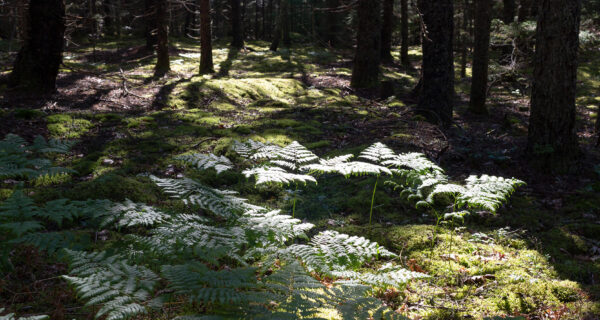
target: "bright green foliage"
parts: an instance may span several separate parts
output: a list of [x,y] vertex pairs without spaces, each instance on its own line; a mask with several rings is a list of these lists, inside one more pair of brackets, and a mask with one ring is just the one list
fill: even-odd
[[404,285],[412,279],[427,278],[428,275],[421,273],[408,270],[388,263],[380,268],[374,273],[368,272],[363,273],[349,270],[345,271],[334,271],[332,275],[345,280],[339,280],[335,283],[355,284],[360,283],[368,285],[382,287],[390,286],[393,287],[400,287]]
[[368,160],[380,164],[387,160],[394,158],[396,156],[394,152],[388,147],[384,143],[377,142],[372,145],[360,153],[359,158],[367,159]]
[[19,136],[8,134],[0,143],[0,179],[23,177],[28,179],[46,175],[51,176],[74,172],[71,170],[53,166],[51,161],[41,157],[42,154],[49,153],[66,153],[75,142],[70,142],[55,140],[47,141],[40,136],[36,137],[32,145],[27,145],[27,142]]
[[305,165],[301,169],[322,173],[338,173],[348,177],[352,176],[373,175],[379,175],[383,173],[391,175],[393,173],[386,167],[382,166],[360,161],[356,161],[348,162],[349,159],[353,157],[353,155],[345,155],[327,159],[320,159],[318,163]]
[[277,152],[277,158],[271,161],[273,164],[293,170],[297,170],[302,166],[306,164],[317,160],[319,158],[317,156],[305,147],[300,144],[296,141],[293,141],[292,143],[283,148]]
[[168,217],[168,215],[153,207],[143,204],[131,202],[128,198],[122,203],[115,203],[107,210],[98,212],[94,215],[96,218],[100,218],[100,228],[104,228],[113,225],[117,227],[151,226],[165,221]]
[[182,155],[175,158],[176,159],[193,166],[200,170],[204,170],[212,168],[216,170],[217,174],[231,169],[233,168],[233,164],[227,157],[223,156],[217,156],[213,154],[205,154],[193,153],[195,154]]
[[246,159],[260,160],[263,159],[272,159],[276,158],[281,150],[279,146],[267,144],[250,139],[245,142],[234,141],[232,148],[238,154]]
[[431,172],[436,172],[443,173],[443,169],[433,162],[427,158],[424,154],[420,153],[404,153],[406,154],[393,155],[395,156],[386,159],[383,163],[384,165],[393,166],[399,169],[403,168],[412,170],[420,173]]
[[159,278],[152,271],[142,266],[130,265],[119,255],[109,256],[106,252],[90,253],[67,251],[70,261],[71,271],[69,276],[63,276],[77,291],[80,297],[87,300],[86,306],[102,305],[95,317],[106,316],[106,320],[115,320],[126,319],[132,316],[148,312],[146,304],[152,297],[152,292]]
[[239,223],[242,224],[250,239],[259,244],[265,245],[273,243],[283,244],[288,240],[296,238],[307,238],[306,232],[314,227],[311,223],[303,223],[299,220],[286,215],[281,215],[279,210],[270,211],[266,210],[253,210],[247,212],[239,219]]

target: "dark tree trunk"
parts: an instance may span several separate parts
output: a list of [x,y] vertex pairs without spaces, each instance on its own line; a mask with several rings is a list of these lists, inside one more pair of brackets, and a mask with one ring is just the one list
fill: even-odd
[[408,0],[401,0],[401,63],[406,67],[410,65],[408,53],[409,46],[408,27]]
[[243,48],[244,46],[243,30],[241,18],[240,0],[231,0],[231,17],[230,17],[232,28],[232,39],[231,46],[237,48]]
[[288,9],[288,0],[281,0],[279,3],[279,10],[276,23],[272,41],[270,48],[271,51],[277,51],[280,41],[283,36],[284,42],[284,46],[286,39],[286,30],[287,34],[288,47],[290,42],[289,37],[289,21],[286,21],[287,14],[286,13]]
[[65,27],[65,6],[62,0],[31,0],[29,4],[27,37],[24,44],[18,54],[9,80],[9,86],[44,93],[53,92],[56,88],[56,79],[62,59]]
[[358,5],[357,9],[358,17],[357,44],[351,81],[352,88],[373,88],[378,86],[381,49],[381,10],[381,5],[380,0],[358,0]]
[[540,8],[538,18],[536,36],[537,41],[534,59],[534,69],[532,89],[531,106],[527,151],[533,163],[546,170],[564,171],[569,168],[569,164],[579,153],[577,137],[575,127],[576,105],[575,107],[579,31],[581,7],[581,0],[540,0]]
[[[145,27],[146,49],[153,50],[157,43],[157,33],[156,26],[157,28],[156,21],[157,21],[156,16],[156,0],[144,0],[145,18],[144,17],[145,23]],[[117,15],[120,15],[120,12],[117,12]]]
[[257,0],[255,0],[255,4],[254,9],[255,7],[254,14],[255,12],[254,19],[254,37],[256,40],[259,39],[260,28],[259,27],[259,1]]
[[505,24],[509,24],[513,22],[514,22],[514,20],[516,9],[516,4],[515,0],[504,0],[503,3],[503,21]]
[[452,120],[454,88],[453,45],[453,0],[419,0],[418,5],[425,28],[422,43],[423,53],[422,81],[418,104],[418,111],[431,121],[448,127]]
[[168,0],[156,0],[156,14],[155,12],[157,31],[157,47],[156,45],[157,60],[155,68],[155,76],[164,76],[170,69],[170,65],[168,47],[169,22],[168,15]]
[[392,39],[393,27],[394,13],[393,15],[394,7],[394,0],[383,0],[383,15],[381,33],[381,60],[388,63],[393,62],[393,58],[391,53],[392,47]]
[[283,14],[282,19],[282,30],[283,44],[286,48],[290,48],[291,46],[290,30],[291,28],[290,9],[290,0],[282,0]]
[[210,0],[200,0],[200,19],[201,51],[200,74],[214,73],[214,69],[212,53],[212,36],[211,29],[210,6]]
[[262,0],[261,5],[262,26],[262,37],[264,40],[266,33],[266,22],[265,1],[267,0]]
[[487,93],[488,70],[491,18],[491,10],[492,4],[491,0],[474,0],[475,4],[474,40],[473,63],[469,110],[473,112],[481,114],[488,113],[485,105]]
[[340,5],[340,0],[328,0],[327,5],[329,10],[327,13],[328,21],[327,19],[326,26],[328,27],[327,32],[327,41],[330,47],[336,47],[338,42],[337,38],[338,36],[339,22],[339,18],[340,14],[336,12],[335,8],[338,8]]
[[110,36],[114,35],[114,29],[111,6],[112,6],[111,0],[104,0],[103,4],[104,16],[104,31],[106,35]]
[[463,3],[462,28],[458,33],[460,43],[461,51],[461,61],[460,66],[461,64],[460,75],[462,79],[466,78],[467,57],[468,53],[468,46],[469,36],[468,38],[469,32],[468,28],[469,26],[469,0],[464,0]]
[[536,0],[520,0],[520,5],[518,13],[518,22],[523,22],[529,19],[532,2],[538,1]]

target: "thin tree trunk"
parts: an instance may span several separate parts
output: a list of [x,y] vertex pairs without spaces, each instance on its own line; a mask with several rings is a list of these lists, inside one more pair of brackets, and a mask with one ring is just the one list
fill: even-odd
[[31,0],[29,4],[27,37],[23,46],[17,55],[9,81],[10,86],[42,93],[53,92],[56,88],[56,79],[62,59],[65,27],[65,6],[63,0]]
[[240,7],[240,0],[231,0],[231,16],[230,18],[232,26],[232,39],[231,46],[237,48],[244,48],[244,43],[242,25]]
[[104,31],[106,35],[110,36],[114,35],[114,28],[113,24],[112,11],[111,9],[112,5],[111,0],[104,0],[103,4],[104,16]]
[[482,114],[487,113],[486,104],[488,73],[490,35],[491,19],[491,0],[475,0],[475,11],[474,44],[472,77],[469,108],[472,112]]
[[338,39],[339,21],[340,14],[333,9],[340,7],[340,0],[328,0],[327,4],[329,10],[327,13],[328,21],[327,19],[326,26],[328,27],[327,34],[327,41],[330,47],[336,47],[338,43]]
[[408,25],[408,0],[401,0],[401,42],[402,40],[401,47],[401,61],[402,65],[406,67],[410,66],[410,63],[408,53],[409,48]]
[[454,89],[453,42],[453,0],[419,0],[418,5],[425,29],[422,42],[423,52],[422,81],[418,104],[418,112],[431,121],[447,127],[452,121]]
[[[466,78],[467,56],[468,51],[467,47],[468,43],[468,33],[469,17],[468,12],[469,4],[469,0],[464,0],[463,2],[462,29],[458,32],[461,49],[461,68],[460,75],[462,79]],[[476,1],[478,0],[473,0]]]
[[258,40],[259,38],[259,34],[260,30],[259,25],[259,1],[257,0],[255,0],[255,7],[254,14],[255,12],[254,18],[255,22],[254,31],[254,36],[255,40]]
[[358,0],[358,24],[356,53],[354,61],[351,83],[352,88],[374,88],[379,86],[379,73],[381,50],[381,10],[381,0]]
[[262,39],[264,39],[266,35],[266,20],[265,1],[267,0],[262,0],[261,4],[262,20]]
[[537,25],[531,105],[527,151],[533,163],[537,165],[543,170],[564,171],[568,169],[571,161],[579,154],[578,141],[575,127],[576,111],[575,105],[578,50],[578,41],[581,7],[581,0],[540,0],[540,6]]
[[275,28],[273,33],[272,40],[270,47],[270,51],[277,51],[282,35],[282,30],[284,10],[284,6],[285,0],[283,4],[280,0],[278,11],[280,11],[279,12],[277,16],[277,20],[275,24]]
[[394,21],[394,0],[383,0],[383,18],[381,32],[381,60],[384,62],[389,63],[393,62],[393,58],[391,53],[392,47],[393,19]]
[[283,11],[282,24],[282,30],[283,44],[286,48],[290,48],[291,46],[291,39],[290,34],[292,22],[290,18],[291,18],[290,11],[290,0],[282,0]]
[[210,7],[210,0],[200,0],[200,21],[201,49],[200,74],[214,73],[214,68],[212,54],[212,41]]
[[513,22],[514,22],[514,20],[516,9],[516,4],[515,0],[504,0],[503,3],[503,21],[505,24],[509,24]]
[[168,15],[168,0],[156,0],[156,14],[155,12],[157,31],[157,47],[156,45],[157,60],[155,68],[155,76],[164,76],[170,69],[170,65],[168,47],[169,22]]
[[[144,16],[145,23],[145,27],[146,49],[153,50],[157,43],[156,16],[156,0],[144,0],[145,10],[145,18]],[[120,12],[117,12],[117,15],[120,15]]]

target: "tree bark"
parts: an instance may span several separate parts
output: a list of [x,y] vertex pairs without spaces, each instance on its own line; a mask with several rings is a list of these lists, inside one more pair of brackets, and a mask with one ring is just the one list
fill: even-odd
[[492,4],[491,0],[475,0],[474,44],[472,74],[469,110],[475,113],[482,114],[487,113],[486,105],[488,73],[490,36],[491,18],[491,8]]
[[62,59],[65,27],[65,6],[62,0],[31,0],[29,4],[28,17],[28,30],[25,42],[17,56],[9,80],[10,86],[42,93],[54,92],[56,88],[56,79]]
[[518,22],[523,22],[529,19],[530,15],[530,11],[532,3],[533,2],[538,1],[536,0],[520,0],[520,5],[518,13]]
[[466,76],[467,59],[468,51],[468,47],[467,49],[469,38],[468,36],[469,32],[468,28],[469,26],[469,0],[464,0],[463,3],[462,26],[462,29],[459,29],[458,36],[460,42],[461,56],[461,62],[460,77],[464,79]]
[[[145,45],[147,50],[153,50],[157,43],[156,16],[156,0],[144,0],[145,18],[144,17],[145,23],[145,37],[146,43]],[[120,15],[120,12],[117,12],[117,15]]]
[[418,112],[429,120],[445,127],[449,126],[452,120],[454,88],[453,43],[453,0],[419,0],[418,5],[424,25],[422,45],[423,51],[422,81],[418,104]]
[[503,3],[503,21],[505,24],[509,24],[513,22],[514,22],[514,20],[516,9],[516,4],[515,0],[504,0]]
[[200,74],[204,74],[213,73],[214,69],[212,53],[212,36],[211,27],[210,4],[210,0],[200,0],[200,7],[201,49]]
[[327,16],[328,19],[326,23],[327,29],[327,41],[330,47],[336,47],[338,44],[338,40],[339,20],[340,14],[336,12],[335,8],[338,8],[340,5],[340,0],[328,0],[327,5],[328,9]]
[[536,49],[534,57],[534,68],[527,152],[532,162],[543,170],[564,171],[569,168],[570,162],[579,154],[578,141],[575,128],[576,108],[575,104],[578,50],[578,41],[581,7],[581,0],[540,0],[536,36]]
[[168,47],[169,20],[168,17],[168,0],[156,0],[156,14],[155,12],[157,31],[157,47],[156,45],[157,60],[155,68],[155,76],[164,76],[170,69],[170,65]]
[[290,4],[290,0],[282,0],[283,12],[282,21],[282,30],[283,44],[286,48],[290,48],[291,46],[291,39],[290,35],[291,25]]
[[379,73],[381,50],[381,0],[358,0],[358,5],[357,9],[358,17],[357,44],[351,81],[352,88],[374,88],[379,86]]
[[408,53],[409,46],[408,27],[408,0],[401,0],[401,62],[403,66],[408,67],[410,64]]
[[231,18],[230,16],[232,27],[232,39],[231,46],[237,48],[244,48],[244,42],[241,15],[240,0],[230,0],[231,8]]
[[391,53],[392,47],[393,19],[394,21],[394,0],[383,0],[383,15],[381,33],[381,60],[384,62],[389,63],[393,62],[393,58]]
[[259,1],[257,0],[255,0],[254,13],[254,36],[255,40],[258,40],[259,38],[259,34],[260,30],[259,25]]

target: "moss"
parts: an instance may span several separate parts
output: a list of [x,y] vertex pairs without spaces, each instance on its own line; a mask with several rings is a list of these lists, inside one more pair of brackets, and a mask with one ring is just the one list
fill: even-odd
[[155,127],[157,126],[155,118],[150,116],[141,116],[143,117],[130,118],[126,119],[128,129],[129,128],[133,128],[150,127]]
[[551,289],[552,293],[559,301],[564,302],[570,302],[577,301],[579,297],[580,290],[575,282],[569,281],[560,281],[554,282]]
[[91,199],[107,199],[115,201],[121,201],[129,199],[135,202],[142,202],[150,204],[157,203],[160,195],[160,190],[148,178],[134,178],[126,177],[113,173],[109,173],[93,180],[79,184],[76,188],[69,192],[69,198],[82,200]]
[[45,113],[42,111],[34,109],[16,109],[13,113],[14,117],[17,118],[21,119],[30,120],[36,119],[45,116]]
[[431,247],[431,242],[430,238],[433,234],[433,227],[429,225],[406,225],[402,226],[395,226],[387,229],[384,237],[386,246],[399,252],[403,252],[408,255],[412,252],[426,249]]
[[0,188],[0,201],[2,201],[9,198],[12,194],[14,190],[12,189]]
[[305,144],[305,146],[309,149],[317,149],[321,148],[328,147],[331,145],[331,141],[327,140],[322,140],[314,142]]
[[94,125],[89,120],[78,118],[74,118],[67,114],[57,114],[46,117],[48,123],[47,127],[49,132],[52,137],[61,138],[66,138],[70,139],[77,138],[89,131]]
[[123,121],[124,117],[118,114],[112,113],[102,113],[98,114],[95,114],[94,119],[101,122],[102,123],[119,123]]

